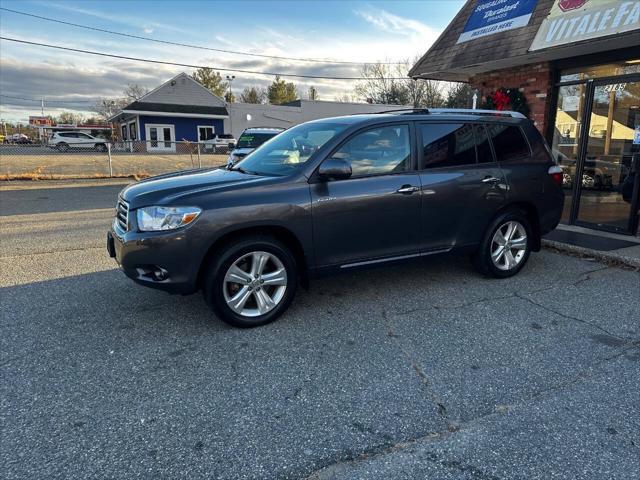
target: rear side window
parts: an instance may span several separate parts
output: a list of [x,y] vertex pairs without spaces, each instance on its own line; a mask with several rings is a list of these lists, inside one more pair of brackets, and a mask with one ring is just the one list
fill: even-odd
[[530,150],[527,142],[520,128],[516,126],[511,126],[498,124],[486,125],[494,147],[497,162],[507,162],[527,160],[530,158]]
[[476,142],[477,152],[477,159],[478,163],[490,163],[494,162],[493,154],[492,154],[491,150],[488,136],[484,125],[476,124],[474,126],[474,130]]
[[435,168],[468,165],[476,164],[475,142],[474,139],[473,125],[469,124],[443,124],[429,123],[420,125],[422,140],[422,145],[424,161],[424,168]]

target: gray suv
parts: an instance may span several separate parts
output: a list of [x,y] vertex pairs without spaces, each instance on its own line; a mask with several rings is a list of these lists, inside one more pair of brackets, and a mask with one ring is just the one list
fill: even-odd
[[521,115],[513,112],[437,110],[403,110],[388,113],[321,119],[296,126],[272,138],[230,169],[192,170],[150,178],[125,188],[119,195],[114,222],[108,236],[108,250],[129,278],[143,285],[185,295],[201,289],[208,304],[223,321],[240,328],[262,325],[277,319],[289,306],[299,285],[308,286],[310,277],[327,272],[346,271],[456,251],[470,253],[478,270],[487,276],[502,278],[513,276],[523,268],[531,252],[540,250],[541,236],[557,227],[563,207],[562,170],[554,163],[548,146],[532,123]]

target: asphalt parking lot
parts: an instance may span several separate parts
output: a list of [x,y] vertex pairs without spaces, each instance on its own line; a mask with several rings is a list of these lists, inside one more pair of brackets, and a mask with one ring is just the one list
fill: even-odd
[[301,291],[291,309],[276,323],[253,330],[234,330],[211,316],[200,295],[176,297],[135,285],[121,274],[105,252],[104,239],[120,184],[94,182],[0,186],[0,305],[1,309],[0,478],[426,479],[640,479],[640,274],[546,251],[533,255],[524,272],[510,280],[488,280],[477,275],[465,258],[430,258],[425,262],[316,280],[309,292]]

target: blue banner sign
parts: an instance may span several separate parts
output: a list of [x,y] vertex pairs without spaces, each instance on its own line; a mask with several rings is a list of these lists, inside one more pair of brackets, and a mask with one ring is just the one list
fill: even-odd
[[456,43],[460,43],[472,40],[504,31],[522,27],[527,25],[538,0],[478,0],[475,8],[469,17],[463,31]]

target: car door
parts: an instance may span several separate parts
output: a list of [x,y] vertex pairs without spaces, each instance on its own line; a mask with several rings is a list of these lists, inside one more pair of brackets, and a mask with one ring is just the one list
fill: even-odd
[[469,123],[449,123],[431,122],[418,124],[420,169],[422,208],[420,249],[423,253],[444,250],[474,244],[479,242],[487,225],[498,209],[506,203],[507,184],[499,165],[495,162],[484,125]]
[[81,148],[92,148],[95,144],[95,139],[86,134],[82,133],[76,133],[78,145],[77,146]]
[[329,157],[343,160],[351,164],[352,174],[350,178],[338,180],[312,181],[310,187],[312,206],[315,256],[317,267],[340,265],[345,268],[362,262],[381,261],[393,257],[418,254],[420,207],[419,178],[415,170],[415,150],[412,146],[413,130],[411,123],[372,127],[355,133],[338,147]]

